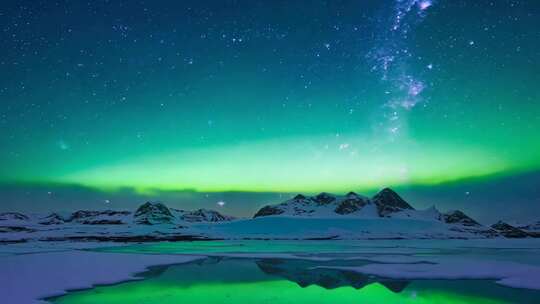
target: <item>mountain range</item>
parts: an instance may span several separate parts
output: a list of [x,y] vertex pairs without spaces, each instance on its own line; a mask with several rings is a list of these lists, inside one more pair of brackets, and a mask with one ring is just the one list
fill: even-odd
[[23,242],[31,240],[48,241],[80,240],[89,241],[115,241],[126,242],[137,241],[223,239],[348,239],[443,238],[520,238],[540,236],[540,222],[527,224],[513,225],[501,221],[489,227],[481,224],[460,210],[441,212],[434,207],[423,210],[417,210],[391,189],[385,188],[372,197],[368,197],[352,192],[342,195],[335,195],[324,192],[314,196],[297,195],[291,199],[276,205],[267,205],[258,210],[252,219],[238,219],[213,210],[201,209],[190,211],[168,208],[165,204],[157,202],[146,202],[133,212],[129,211],[106,210],[98,211],[82,210],[67,214],[53,213],[45,216],[24,214],[15,212],[0,213],[0,242]]

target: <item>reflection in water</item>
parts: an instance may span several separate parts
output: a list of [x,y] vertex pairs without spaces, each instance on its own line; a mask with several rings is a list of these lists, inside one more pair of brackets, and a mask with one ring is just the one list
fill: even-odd
[[410,282],[399,280],[386,280],[370,276],[355,272],[321,268],[316,268],[310,267],[312,263],[306,261],[273,259],[257,260],[256,263],[262,271],[270,275],[276,275],[297,283],[301,287],[306,287],[312,285],[317,285],[326,289],[332,289],[349,286],[356,289],[360,289],[366,286],[377,282],[394,292],[402,292]]
[[111,286],[97,287],[91,290],[72,292],[65,296],[50,300],[56,304],[142,304],[197,303],[220,304],[267,303],[271,304],[302,303],[318,304],[327,303],[399,303],[403,304],[460,303],[492,304],[507,303],[537,303],[540,293],[533,291],[513,289],[500,286],[488,281],[409,281],[389,280],[352,272],[321,268],[317,266],[347,265],[360,265],[365,262],[359,261],[313,262],[301,260],[208,258],[193,263],[164,267],[156,267],[145,273],[142,281],[127,282]]

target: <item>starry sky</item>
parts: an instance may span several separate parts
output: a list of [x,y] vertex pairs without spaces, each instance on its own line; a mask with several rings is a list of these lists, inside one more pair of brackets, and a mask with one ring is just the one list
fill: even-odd
[[516,208],[511,217],[540,217],[540,137],[540,2],[533,0],[465,0],[273,1],[249,0],[199,1],[6,1],[0,9],[0,194],[7,198],[0,208],[25,210],[132,207],[146,198],[158,199],[183,208],[214,207],[237,215],[247,215],[263,204],[280,201],[297,192],[373,192],[385,186],[397,187],[418,207],[435,204],[442,210],[458,206],[488,220],[503,215],[509,203]]

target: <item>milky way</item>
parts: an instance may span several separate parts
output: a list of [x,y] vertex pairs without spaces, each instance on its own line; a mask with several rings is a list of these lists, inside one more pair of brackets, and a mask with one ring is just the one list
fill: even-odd
[[[413,109],[423,100],[421,94],[427,87],[425,81],[416,76],[411,70],[411,65],[417,64],[417,56],[408,47],[408,39],[410,35],[414,35],[414,28],[426,17],[427,11],[434,3],[428,0],[395,0],[393,10],[385,10],[382,14],[386,17],[387,11],[392,12],[387,22],[383,22],[384,26],[378,33],[377,45],[369,53],[367,57],[372,64],[372,70],[380,76],[380,80],[385,84],[387,99],[383,104],[383,111],[384,121],[378,125],[389,133],[392,139],[400,135],[407,124],[407,112]],[[425,69],[432,69],[434,65],[428,64]]]

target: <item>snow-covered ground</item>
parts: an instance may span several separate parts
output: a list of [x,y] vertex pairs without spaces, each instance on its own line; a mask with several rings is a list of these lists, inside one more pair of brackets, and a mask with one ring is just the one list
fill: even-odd
[[480,226],[471,227],[458,224],[448,224],[437,220],[420,218],[398,217],[393,218],[379,217],[367,218],[351,216],[317,217],[285,216],[278,215],[218,222],[198,222],[160,223],[149,225],[138,224],[131,222],[124,224],[82,224],[78,222],[69,222],[61,224],[47,225],[25,221],[18,221],[16,226],[14,222],[9,226],[4,223],[0,227],[19,227],[12,231],[5,231],[0,233],[0,243],[12,242],[55,241],[65,240],[76,241],[106,241],[127,242],[156,241],[170,241],[200,239],[453,239],[457,238],[474,239],[496,237],[500,237],[488,227]]
[[438,221],[417,219],[387,218],[368,218],[342,217],[320,218],[285,216],[268,216],[251,219],[212,224],[198,224],[191,227],[192,233],[215,238],[236,239],[248,238],[253,239],[323,239],[327,238],[344,239],[382,239],[417,238],[422,239],[431,238],[438,239],[461,238],[483,238],[484,236],[467,231],[464,227],[444,224]]
[[496,280],[497,283],[508,287],[533,289],[540,290],[540,266],[529,265],[515,262],[496,260],[486,260],[479,258],[466,258],[458,256],[441,256],[414,258],[398,256],[381,256],[377,258],[367,257],[365,259],[375,263],[356,267],[347,266],[343,267],[337,266],[328,268],[354,271],[365,274],[373,275],[386,278],[411,280],[416,279],[485,279]]
[[[0,256],[0,303],[24,304],[47,303],[44,298],[65,294],[69,290],[90,288],[96,285],[117,283],[123,281],[139,279],[135,274],[142,272],[152,266],[184,263],[204,258],[200,256],[184,255],[155,255],[106,253],[49,247],[33,248],[29,246],[9,248],[13,245],[5,245],[0,247],[0,251],[7,251],[10,255]],[[86,243],[73,246],[78,248],[93,246]]]

